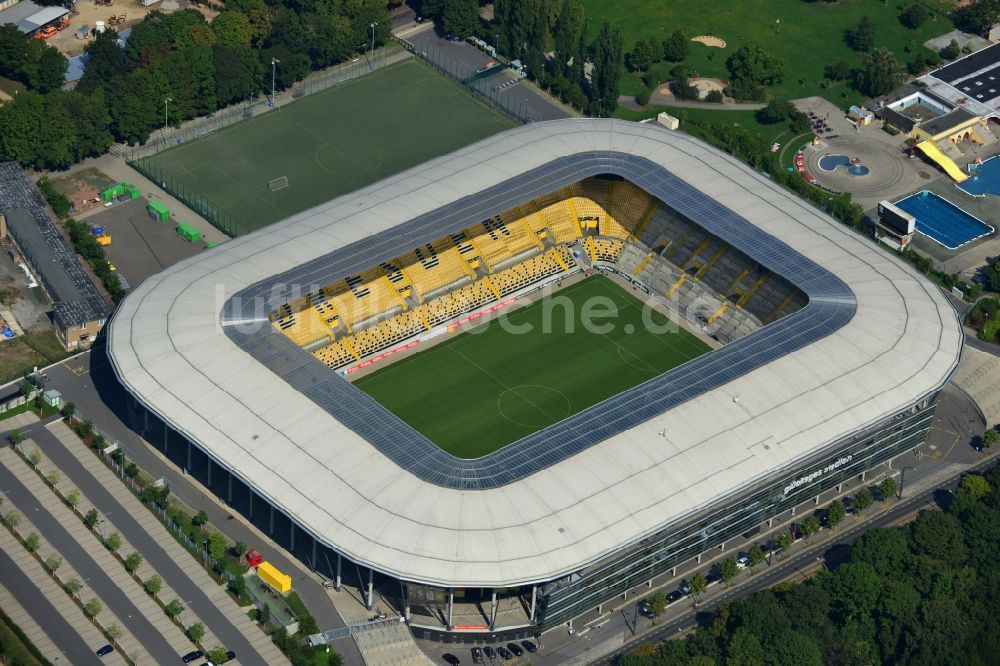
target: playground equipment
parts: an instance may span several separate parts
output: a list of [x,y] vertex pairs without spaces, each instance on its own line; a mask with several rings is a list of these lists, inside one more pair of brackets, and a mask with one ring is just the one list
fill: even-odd
[[109,246],[112,242],[112,238],[103,226],[95,226],[91,228],[91,233],[100,246]]
[[938,147],[933,141],[927,140],[917,143],[916,148],[937,164],[957,183],[963,182],[968,178],[967,174],[963,172],[951,158],[942,153]]

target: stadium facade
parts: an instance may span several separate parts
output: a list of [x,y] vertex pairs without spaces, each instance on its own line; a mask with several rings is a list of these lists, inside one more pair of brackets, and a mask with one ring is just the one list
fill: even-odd
[[[650,125],[608,120],[573,119],[528,125],[498,135],[180,263],[144,281],[122,302],[109,327],[109,357],[130,397],[131,417],[147,439],[312,568],[338,581],[350,571],[371,601],[373,584],[405,608],[425,607],[413,621],[463,631],[452,615],[455,596],[482,600],[489,616],[481,629],[526,634],[551,629],[662,574],[925,442],[937,397],[959,362],[964,337],[956,313],[938,289],[915,271],[734,159],[688,136]],[[769,323],[764,318],[720,348],[482,458],[461,461],[438,448],[280,332],[274,314],[317,286],[364,271],[511,208],[593,177],[625,180],[655,198],[662,210],[683,218],[795,288],[802,305]],[[526,608],[518,627],[497,619],[497,597],[517,600]],[[740,311],[745,294],[716,310]],[[708,268],[699,261],[690,283]]]

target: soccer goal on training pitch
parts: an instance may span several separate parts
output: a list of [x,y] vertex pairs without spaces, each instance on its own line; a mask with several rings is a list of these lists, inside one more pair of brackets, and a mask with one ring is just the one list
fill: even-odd
[[283,177],[276,178],[269,181],[268,184],[269,191],[274,192],[285,188],[289,186],[288,176],[281,176]]

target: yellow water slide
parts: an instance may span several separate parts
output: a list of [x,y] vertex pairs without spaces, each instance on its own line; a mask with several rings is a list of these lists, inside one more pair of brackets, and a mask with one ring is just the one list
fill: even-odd
[[952,159],[943,153],[933,141],[926,140],[917,144],[917,148],[933,161],[939,165],[955,182],[961,182],[967,179],[968,175],[962,171]]

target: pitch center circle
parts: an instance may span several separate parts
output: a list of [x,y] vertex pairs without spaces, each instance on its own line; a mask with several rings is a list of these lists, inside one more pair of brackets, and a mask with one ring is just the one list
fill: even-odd
[[570,399],[560,391],[543,385],[532,384],[513,387],[501,393],[497,401],[499,413],[509,421],[517,425],[530,428],[542,428],[568,417],[571,411]]

